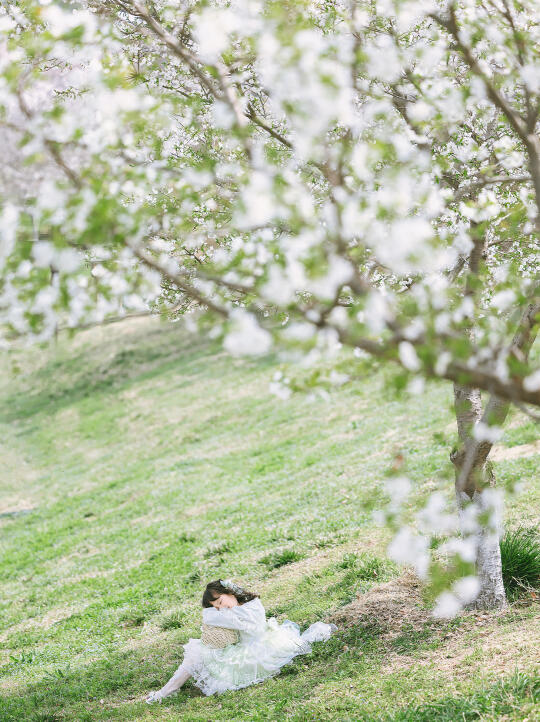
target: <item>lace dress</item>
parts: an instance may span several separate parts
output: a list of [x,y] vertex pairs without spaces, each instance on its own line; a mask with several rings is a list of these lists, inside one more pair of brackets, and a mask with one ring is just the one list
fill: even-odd
[[287,619],[280,625],[274,617],[266,620],[265,610],[259,598],[229,609],[205,608],[203,612],[203,623],[239,630],[240,642],[221,649],[214,649],[203,644],[200,639],[191,639],[184,645],[184,658],[181,667],[190,673],[196,686],[206,695],[238,689],[263,681],[276,674],[297,655],[311,653],[311,642],[327,640],[337,627],[321,622],[313,623],[304,633],[300,633],[300,626]]

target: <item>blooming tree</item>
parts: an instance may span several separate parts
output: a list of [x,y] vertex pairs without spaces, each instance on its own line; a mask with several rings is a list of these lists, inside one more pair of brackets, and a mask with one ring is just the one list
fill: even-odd
[[[540,318],[539,236],[540,226],[540,33],[532,0],[360,0],[232,1],[98,0],[75,2],[20,0],[1,9],[0,122],[4,153],[0,234],[0,342],[47,340],[57,332],[136,313],[162,312],[220,337],[231,354],[262,354],[273,348],[293,348],[306,365],[337,347],[351,348],[350,371],[370,357],[396,367],[396,383],[420,392],[425,377],[452,381],[460,445],[452,451],[458,512],[448,509],[443,495],[432,495],[411,526],[401,523],[400,510],[411,484],[397,467],[385,484],[391,500],[383,518],[397,528],[389,554],[436,579],[437,563],[429,557],[429,536],[446,533],[445,551],[453,561],[453,587],[440,593],[435,613],[449,616],[470,601],[489,608],[505,604],[498,540],[501,501],[487,457],[512,403],[533,415],[540,404],[540,370],[530,360]],[[275,378],[271,389],[285,398],[290,392],[285,378]]]

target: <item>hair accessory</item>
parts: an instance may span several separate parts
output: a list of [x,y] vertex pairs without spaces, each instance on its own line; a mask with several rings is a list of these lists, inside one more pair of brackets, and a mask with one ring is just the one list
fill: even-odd
[[221,585],[231,590],[234,594],[238,594],[239,595],[244,593],[244,590],[230,579],[223,579],[225,580],[220,579],[219,581]]

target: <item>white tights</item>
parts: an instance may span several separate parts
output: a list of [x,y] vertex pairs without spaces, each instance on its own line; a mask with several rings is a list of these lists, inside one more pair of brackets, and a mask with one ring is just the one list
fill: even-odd
[[182,663],[168,682],[159,690],[157,692],[151,693],[152,701],[157,701],[172,694],[182,687],[182,686],[191,675],[187,668]]

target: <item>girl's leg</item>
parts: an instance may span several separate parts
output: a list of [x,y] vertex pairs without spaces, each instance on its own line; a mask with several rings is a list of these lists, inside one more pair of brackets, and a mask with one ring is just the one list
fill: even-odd
[[169,681],[158,691],[150,693],[146,701],[150,703],[155,701],[159,701],[177,691],[187,680],[191,675],[187,668],[182,664],[176,671]]
[[171,694],[181,688],[181,687],[187,680],[191,676],[189,671],[182,664],[177,670],[172,677],[159,691],[163,697],[169,696]]

